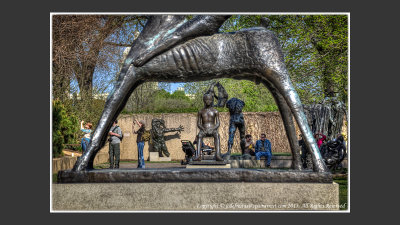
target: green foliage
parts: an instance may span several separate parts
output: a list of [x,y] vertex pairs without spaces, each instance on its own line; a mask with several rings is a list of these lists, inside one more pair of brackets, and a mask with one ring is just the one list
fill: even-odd
[[[229,99],[234,97],[242,100],[245,102],[245,106],[243,109],[244,112],[261,112],[276,111],[279,109],[275,103],[274,99],[266,87],[262,85],[257,85],[253,82],[245,80],[223,79],[217,79],[219,80],[205,81],[206,82],[187,83],[184,85],[185,91],[194,97],[193,102],[193,106],[197,108],[197,110],[204,106],[203,99],[203,95],[209,87],[212,81],[216,81],[220,82],[228,93]],[[228,111],[228,109],[226,108],[218,108],[219,112]],[[217,89],[214,90],[218,93]]]
[[344,208],[340,208],[340,210],[347,210],[348,208],[348,178],[347,176],[342,178],[337,178],[333,179],[333,181],[339,184],[339,205],[343,205],[345,206]]
[[135,110],[129,110],[126,108],[122,113],[126,114],[135,113],[180,113],[197,112],[199,109],[193,106],[193,101],[186,95],[184,91],[178,90],[172,93],[172,94],[163,89],[161,89],[156,91],[150,96],[146,100],[146,104],[143,104],[142,107]]
[[75,134],[79,131],[79,124],[78,120],[76,116],[71,114],[68,114],[64,105],[58,100],[53,100],[52,106],[53,124],[52,131],[53,141],[52,139],[53,147],[53,157],[59,157],[63,155],[62,151],[64,147],[64,144],[70,143],[74,141]]
[[94,99],[94,98],[86,100],[82,100],[78,98],[75,96],[72,97],[74,98],[66,100],[63,102],[65,106],[68,113],[76,116],[78,123],[82,120],[86,122],[92,122],[94,128],[100,117],[105,105],[105,100],[103,99]]
[[220,29],[221,32],[230,32],[261,25],[261,18],[266,16],[270,21],[268,29],[273,31],[278,38],[282,47],[284,54],[285,63],[290,74],[295,87],[303,103],[308,104],[320,101],[326,97],[330,97],[334,95],[338,95],[342,101],[346,103],[348,94],[347,86],[348,74],[348,19],[347,15],[271,15],[267,16],[263,15],[235,15],[226,21]]

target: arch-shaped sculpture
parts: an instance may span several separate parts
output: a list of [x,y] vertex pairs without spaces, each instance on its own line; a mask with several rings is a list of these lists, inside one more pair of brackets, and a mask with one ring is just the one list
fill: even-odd
[[301,166],[295,129],[292,117],[293,113],[305,141],[311,152],[314,164],[314,172],[328,172],[307,122],[299,97],[292,84],[283,60],[283,55],[278,41],[272,32],[263,27],[257,27],[243,30],[233,33],[216,33],[218,29],[229,16],[212,15],[208,16],[197,16],[193,19],[186,22],[183,16],[177,15],[162,15],[150,17],[138,39],[134,42],[122,68],[116,85],[113,91],[109,96],[90,145],[87,150],[75,164],[73,171],[80,171],[93,168],[94,157],[106,141],[108,131],[114,121],[122,110],[134,89],[144,82],[154,81],[165,82],[191,82],[222,78],[245,79],[264,84],[271,92],[279,108],[292,151],[294,159],[295,169],[301,170]]

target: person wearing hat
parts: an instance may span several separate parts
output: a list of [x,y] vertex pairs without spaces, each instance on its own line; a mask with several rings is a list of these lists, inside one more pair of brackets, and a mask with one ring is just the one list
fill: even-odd
[[135,126],[135,122],[133,122],[132,127],[133,133],[136,134],[137,134],[137,141],[136,139],[138,150],[138,164],[137,168],[145,168],[145,166],[143,152],[145,142],[143,138],[143,135],[145,131],[145,122],[142,120],[138,121],[136,118],[135,120],[139,127],[139,128],[136,132],[134,126]]

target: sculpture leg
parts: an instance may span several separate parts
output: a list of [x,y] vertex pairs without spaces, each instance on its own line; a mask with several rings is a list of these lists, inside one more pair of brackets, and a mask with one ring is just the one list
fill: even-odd
[[245,146],[245,124],[244,120],[238,125],[240,137],[240,145],[242,153],[242,155],[244,154]]
[[285,100],[295,118],[303,136],[305,142],[309,148],[312,155],[313,160],[314,164],[314,171],[319,172],[327,172],[328,170],[319,151],[318,147],[313,136],[306,117],[304,113],[302,105],[298,95],[293,86],[290,79],[282,61],[280,64],[275,62],[275,72],[269,70],[267,77],[272,75],[272,79],[270,80],[276,88],[280,94]]
[[93,169],[93,162],[95,157],[97,153],[104,145],[106,141],[108,133],[111,127],[113,122],[118,116],[124,107],[129,97],[134,89],[142,83],[137,76],[133,70],[132,66],[128,69],[126,66],[122,69],[116,85],[113,92],[111,93],[106,102],[105,107],[99,121],[97,126],[93,134],[93,137],[91,142],[87,149],[75,164],[72,171],[80,171],[89,169]]
[[264,84],[269,90],[272,94],[279,109],[288,139],[291,150],[293,161],[292,168],[296,170],[302,170],[302,165],[300,153],[300,147],[298,146],[298,142],[297,138],[296,131],[291,111],[282,95],[280,94],[272,84],[266,81],[263,81]]
[[197,145],[196,154],[194,156],[193,161],[200,161],[201,159],[201,145],[204,134],[201,130],[198,135]]
[[214,144],[216,152],[215,157],[217,162],[218,161],[222,161],[225,160],[221,157],[220,148],[220,138],[218,132],[214,132]]
[[169,154],[168,149],[166,145],[165,141],[163,141],[161,151],[162,149],[162,153],[167,157],[171,156],[170,155],[170,152]]
[[234,138],[236,130],[236,125],[234,123],[230,121],[229,130],[228,148],[227,152],[222,156],[225,160],[229,160],[231,154],[231,150],[234,142]]

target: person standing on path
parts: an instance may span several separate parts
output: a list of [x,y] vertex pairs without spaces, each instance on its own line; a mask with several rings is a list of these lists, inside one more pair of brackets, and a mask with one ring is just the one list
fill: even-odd
[[134,126],[135,126],[135,122],[133,122],[132,126],[132,130],[134,134],[137,134],[137,138],[136,143],[137,141],[138,155],[138,164],[137,168],[145,168],[144,158],[143,151],[145,143],[145,142],[143,139],[143,135],[145,131],[145,122],[142,120],[139,121],[135,119],[135,120],[139,127],[139,128],[136,132]]
[[122,133],[121,128],[117,125],[118,121],[116,120],[115,120],[109,132],[110,137],[109,140],[109,153],[110,169],[117,168],[119,168],[120,156],[120,142],[121,142],[120,138],[122,138]]

